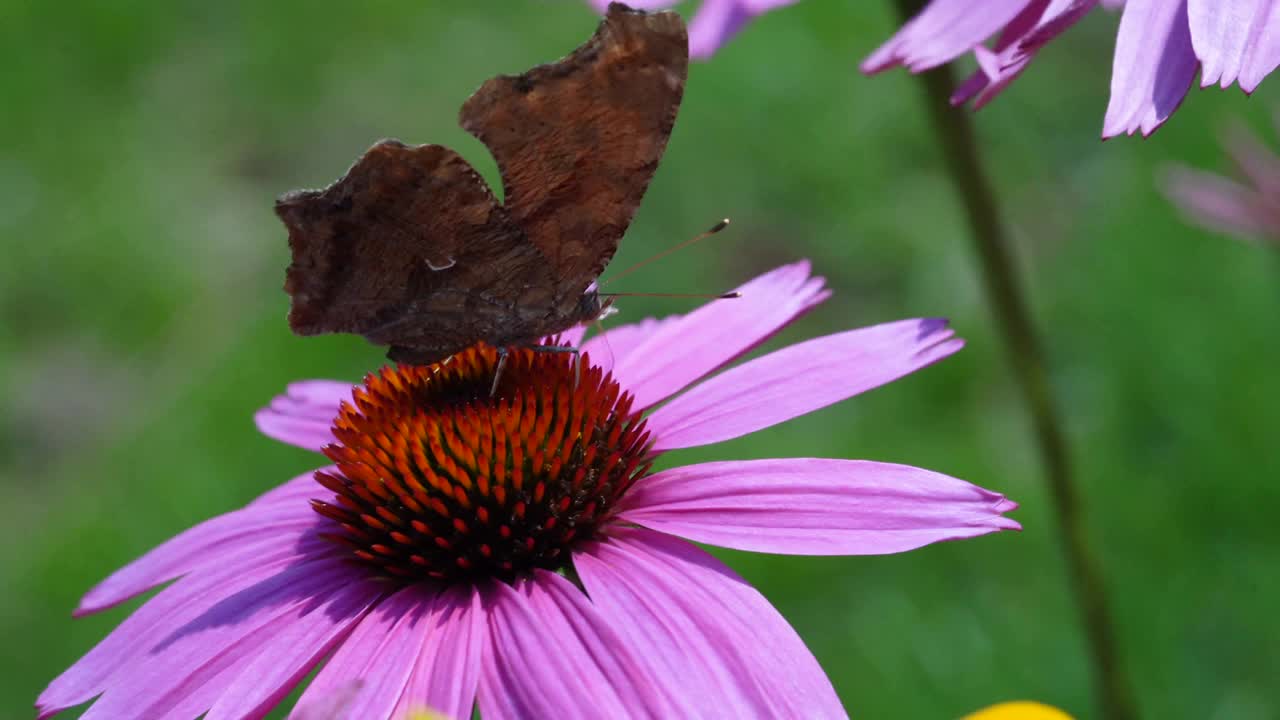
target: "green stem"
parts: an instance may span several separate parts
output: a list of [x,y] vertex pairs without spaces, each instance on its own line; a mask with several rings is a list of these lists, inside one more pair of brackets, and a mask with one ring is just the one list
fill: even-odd
[[[1078,491],[1072,477],[1071,461],[1063,428],[1051,393],[1045,355],[1032,322],[1028,300],[1018,280],[1010,250],[1010,241],[999,216],[995,195],[981,163],[969,112],[951,106],[950,95],[958,83],[950,65],[920,75],[931,119],[945,155],[947,169],[964,206],[981,269],[982,280],[1019,387],[1030,412],[1059,530],[1070,582],[1087,636],[1099,711],[1105,720],[1133,720],[1137,713],[1127,677],[1119,657],[1100,566],[1089,544]],[[924,6],[922,0],[895,0],[904,21],[915,15]]]

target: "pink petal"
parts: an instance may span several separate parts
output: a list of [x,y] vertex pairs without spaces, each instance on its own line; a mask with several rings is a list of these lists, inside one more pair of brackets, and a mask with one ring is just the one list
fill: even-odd
[[913,72],[920,72],[946,63],[973,49],[1014,19],[1032,0],[988,0],[977,7],[972,0],[932,0],[922,11],[904,25],[893,37],[864,60],[860,67],[863,73],[872,74],[902,64]]
[[729,370],[706,381],[652,413],[648,421],[659,451],[713,443],[744,435],[818,409],[889,382],[949,356],[964,346],[942,319],[912,319],[822,337],[787,347]]
[[183,532],[118,570],[89,591],[82,599],[74,615],[80,616],[100,611],[124,601],[159,584],[206,566],[224,563],[226,555],[250,549],[296,551],[292,549],[320,520],[304,500],[296,503],[278,502],[280,495],[271,501],[257,504],[210,519]]
[[[689,24],[689,48],[691,57],[704,59],[708,58],[739,31],[750,18],[767,11],[793,4],[799,0],[704,0]],[[628,0],[627,4],[635,9],[654,10],[667,8],[677,4],[674,0]],[[604,12],[611,0],[589,0],[590,5],[600,12]]]
[[753,16],[738,0],[703,0],[689,24],[689,53],[692,58],[701,59],[708,59],[721,47],[741,31]]
[[481,716],[493,720],[521,718],[676,717],[666,687],[658,685],[609,623],[599,615],[579,589],[561,576],[539,569],[532,580],[519,582],[515,588],[502,583],[492,583],[485,592],[489,613],[489,644],[483,664],[479,690]]
[[[976,94],[973,103],[973,110],[980,109],[996,98],[1006,88],[1026,69],[1030,61],[1030,55],[1011,64],[1006,64],[1004,57],[993,60],[1000,64],[1000,68],[993,74],[988,75],[981,69],[974,74],[982,77],[986,81],[979,84],[976,89],[971,89],[969,82],[962,86],[952,98],[953,105],[967,101],[971,95]],[[975,49],[975,55],[980,54],[982,48]]]
[[1249,129],[1241,125],[1237,125],[1227,134],[1225,142],[1227,152],[1233,163],[1249,182],[1264,196],[1274,198],[1280,204],[1280,158],[1273,152]]
[[563,346],[572,347],[581,347],[583,339],[587,331],[587,325],[580,324],[572,327],[556,335],[542,338],[542,344],[549,344],[553,341],[558,339],[558,344]]
[[993,100],[1027,68],[1036,51],[1077,22],[1098,4],[1098,0],[1040,0],[1029,5],[1003,31],[992,52],[981,46],[973,48],[980,67],[951,97],[952,104],[959,105],[974,98],[973,110],[977,110]]
[[1090,11],[1098,5],[1098,0],[1052,0],[1046,8],[1043,15],[1036,25],[1019,38],[1016,45],[1019,55],[1028,56],[1044,46],[1078,22]]
[[624,388],[636,395],[635,408],[641,409],[660,402],[699,378],[720,367],[764,341],[790,322],[828,297],[821,277],[811,277],[809,262],[803,261],[781,267],[757,277],[737,289],[743,297],[711,302],[673,321],[664,323],[640,345],[617,361],[613,372]]
[[145,603],[77,662],[55,679],[40,696],[37,705],[42,718],[82,703],[99,694],[109,686],[111,678],[133,667],[142,656],[160,643],[176,628],[186,625],[221,600],[270,579],[298,560],[290,553],[282,553],[276,558],[258,557],[256,551],[224,555],[222,564],[211,564],[205,571],[178,581]]
[[[208,704],[200,695],[216,696],[217,700],[204,716],[204,720],[225,720],[266,715],[326,656],[337,646],[340,651],[346,644],[353,629],[363,625],[369,608],[386,592],[384,584],[365,578],[337,587],[328,599],[315,598],[271,630],[268,642],[259,649],[244,653],[232,660],[229,653],[225,659],[232,682],[210,682],[202,692],[187,696],[171,714],[176,718],[192,717],[185,708],[197,712]],[[387,655],[388,664],[381,667],[383,676],[394,674],[393,655]],[[380,678],[379,674],[362,677],[368,687]],[[353,717],[380,717],[372,714],[353,713]]]
[[291,631],[296,626],[310,636],[321,635],[327,643],[336,624],[354,621],[383,588],[366,580],[345,563],[328,560],[296,565],[251,587],[223,596],[205,612],[179,627],[170,627],[167,636],[125,673],[121,673],[83,718],[164,717],[172,713],[192,718],[206,711],[260,653],[271,653],[285,677],[275,677],[283,683],[296,672],[306,673],[304,666],[315,652]]
[[333,417],[337,407],[342,401],[351,402],[353,384],[348,382],[322,379],[291,382],[286,387],[286,395],[276,399],[315,415]]
[[368,613],[344,641],[302,695],[291,717],[335,717],[386,718],[397,717],[393,712],[406,686],[422,641],[421,619],[436,601],[438,590],[410,587],[396,592]]
[[313,380],[293,383],[288,386],[285,395],[275,397],[269,406],[257,412],[254,417],[255,423],[261,432],[271,438],[309,450],[318,451],[326,445],[335,442],[330,429],[341,402],[351,400],[353,386],[349,383],[325,380]]
[[1190,220],[1208,229],[1244,237],[1280,235],[1280,208],[1272,205],[1254,189],[1222,176],[1182,167],[1175,167],[1167,172],[1163,184],[1165,192]]
[[1188,21],[1186,0],[1128,0],[1120,24],[1114,58],[1110,100],[1104,122],[1103,138],[1123,133],[1148,135],[1166,121],[1179,106],[1190,86],[1199,63],[1193,50]]
[[1266,75],[1280,65],[1280,3],[1273,0],[1188,0],[1187,7],[1192,43],[1202,64],[1201,87],[1217,83],[1224,89],[1239,79],[1242,90],[1251,93]]
[[603,334],[594,337],[582,345],[582,353],[589,356],[590,363],[601,368],[606,372],[610,371],[622,360],[661,328],[669,323],[679,320],[680,316],[673,315],[660,319],[648,317],[637,323],[623,325],[610,329]]
[[683,703],[675,717],[711,717],[841,718],[847,717],[826,675],[796,633],[764,597],[715,558],[683,541],[639,528],[617,528],[604,542],[594,543],[575,556],[575,566],[595,607],[610,626],[615,628]]
[[[983,92],[991,83],[993,79],[980,67],[974,71],[955,89],[949,99],[950,105],[959,106],[968,102],[973,98]],[[980,49],[976,48],[975,53]]]
[[1019,523],[1002,515],[1017,506],[1001,495],[948,476],[909,466],[865,461],[799,458],[709,463],[671,469],[640,479],[624,497],[619,509],[619,518],[659,531],[713,545],[758,552],[806,555],[865,555],[903,552],[936,542],[973,537],[1005,529],[1020,529]]
[[453,587],[441,593],[420,626],[420,641],[408,684],[391,717],[404,717],[409,713],[427,708],[446,717],[466,719],[472,717],[487,639],[486,616],[479,593],[472,587]]

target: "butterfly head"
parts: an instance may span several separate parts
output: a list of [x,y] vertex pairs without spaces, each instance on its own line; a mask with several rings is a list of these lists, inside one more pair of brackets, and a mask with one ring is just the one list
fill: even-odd
[[598,285],[593,282],[581,295],[574,310],[573,319],[575,323],[589,323],[608,317],[618,312],[614,305],[614,297],[610,295],[603,295],[599,292]]

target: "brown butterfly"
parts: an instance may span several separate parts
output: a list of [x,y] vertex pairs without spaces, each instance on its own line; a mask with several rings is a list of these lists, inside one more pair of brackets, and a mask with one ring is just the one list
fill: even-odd
[[506,200],[499,204],[483,179],[458,153],[438,145],[409,146],[390,139],[369,149],[341,179],[323,190],[292,191],[278,199],[275,210],[288,229],[292,260],[284,288],[292,297],[289,326],[300,335],[340,332],[361,334],[375,344],[389,345],[388,358],[418,365],[439,361],[481,340],[496,347],[529,344],[600,316],[609,303],[596,293],[594,282],[613,255],[657,167],[674,124],[687,73],[687,35],[682,19],[672,12],[644,13],[614,2],[592,38],[564,59],[517,75],[489,79],[461,108],[460,125],[490,148],[500,170]]

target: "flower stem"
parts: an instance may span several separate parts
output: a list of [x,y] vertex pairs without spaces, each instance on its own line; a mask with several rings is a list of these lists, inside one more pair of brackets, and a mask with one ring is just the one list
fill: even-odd
[[[1017,279],[1007,234],[999,216],[995,195],[981,163],[969,113],[951,106],[950,95],[957,82],[950,64],[919,76],[925,89],[926,103],[953,183],[962,200],[981,268],[982,278],[1018,384],[1030,411],[1059,529],[1070,582],[1088,637],[1099,717],[1109,720],[1133,720],[1137,713],[1127,677],[1119,657],[1100,566],[1089,544],[1078,491],[1073,481],[1071,461],[1062,422],[1051,393],[1045,355],[1033,325],[1028,300]],[[924,5],[924,0],[894,0],[904,21],[914,16]]]

